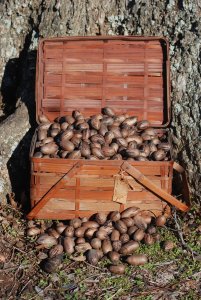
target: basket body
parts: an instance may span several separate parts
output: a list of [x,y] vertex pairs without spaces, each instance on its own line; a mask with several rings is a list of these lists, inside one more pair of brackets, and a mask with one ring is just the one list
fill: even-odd
[[[52,121],[57,117],[70,114],[74,109],[78,109],[86,116],[90,116],[100,112],[102,107],[109,106],[118,114],[125,113],[138,116],[139,120],[148,119],[154,128],[168,127],[170,117],[169,88],[169,70],[168,47],[167,41],[162,38],[150,37],[71,37],[67,38],[58,38],[41,40],[39,46],[37,66],[36,95],[37,115],[44,114]],[[30,154],[31,166],[31,204],[32,208],[43,202],[33,217],[45,219],[68,219],[79,216],[89,216],[96,212],[118,210],[122,211],[126,207],[135,206],[151,211],[158,216],[165,208],[168,212],[167,203],[144,187],[135,180],[133,189],[129,189],[126,204],[121,204],[113,201],[115,175],[120,174],[122,161],[115,161],[99,160],[101,161],[37,158],[33,157],[36,140],[36,133],[33,138]],[[172,184],[173,162],[169,161],[156,162],[152,161],[138,162],[129,162],[160,188],[171,194]],[[79,165],[75,171],[75,165]],[[45,203],[41,200],[45,198]]]

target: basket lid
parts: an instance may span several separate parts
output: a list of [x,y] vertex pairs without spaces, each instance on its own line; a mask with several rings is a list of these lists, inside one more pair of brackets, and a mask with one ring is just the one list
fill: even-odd
[[169,124],[170,116],[169,83],[169,70],[168,43],[165,38],[157,37],[119,36],[115,37],[107,36],[109,37],[71,37],[44,39],[40,39],[37,61],[36,94],[36,101],[37,105],[36,115],[44,114],[51,120],[59,116],[70,114],[75,109],[82,111],[84,115],[89,116],[100,112],[101,108],[107,106],[113,108],[117,114],[126,113],[137,116],[139,120],[147,119],[155,127],[165,127]]

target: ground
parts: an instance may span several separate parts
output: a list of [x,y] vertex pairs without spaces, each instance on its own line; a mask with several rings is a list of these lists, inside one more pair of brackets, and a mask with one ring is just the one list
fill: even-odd
[[[65,257],[63,263],[56,273],[48,274],[42,271],[40,267],[40,261],[45,257],[45,253],[35,248],[35,238],[26,238],[26,230],[27,222],[18,208],[10,205],[0,207],[0,299],[5,300],[19,299],[26,300],[50,300],[77,299],[82,300],[89,299],[104,300],[114,299],[128,300],[135,299],[139,300],[174,299],[191,300],[201,299],[201,221],[199,208],[194,208],[188,213],[182,216],[178,213],[174,213],[174,217],[168,222],[167,228],[161,228],[161,241],[151,246],[141,246],[139,252],[146,253],[149,258],[149,262],[142,267],[127,267],[125,276],[116,275],[109,273],[107,266],[109,262],[106,258],[96,266],[92,266],[85,262],[75,262]],[[162,246],[164,240],[172,240],[175,244],[175,248],[170,251],[164,251]]]

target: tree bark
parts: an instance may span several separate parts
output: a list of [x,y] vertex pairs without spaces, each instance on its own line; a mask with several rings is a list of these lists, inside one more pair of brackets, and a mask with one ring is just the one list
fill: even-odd
[[[150,1],[134,0],[136,1],[122,0],[101,1],[95,0],[24,0],[22,5],[20,0],[11,0],[9,1],[0,1],[0,13],[1,19],[0,24],[0,81],[2,81],[2,99],[4,107],[2,118],[14,111],[16,99],[20,97],[25,104],[16,110],[22,109],[24,116],[29,114],[31,125],[34,126],[35,113],[34,102],[35,54],[39,37],[74,35],[149,35],[164,36],[168,38],[170,42],[171,79],[172,120],[170,128],[173,136],[174,148],[174,157],[185,166],[187,171],[192,195],[194,201],[200,201],[201,197],[200,179],[201,169],[201,145],[199,141],[200,129],[200,97],[201,93],[200,62],[201,18],[201,5],[199,1],[178,1],[174,0],[164,1],[156,0]],[[3,124],[4,128],[13,126],[12,134],[14,139],[9,139],[10,149],[14,149],[20,139],[30,129],[25,117],[20,121],[23,123],[20,138],[18,135],[16,125],[18,116],[17,112]],[[31,131],[21,143],[27,143],[23,155],[28,151],[32,133]],[[6,188],[2,190],[3,196],[11,190],[10,179],[5,175]],[[17,185],[19,190],[23,190],[26,186],[22,183]],[[2,172],[6,174],[8,167],[4,164]],[[18,153],[19,161],[23,159],[22,153]],[[12,150],[10,150],[6,157],[12,156]],[[28,170],[28,160],[26,168]]]

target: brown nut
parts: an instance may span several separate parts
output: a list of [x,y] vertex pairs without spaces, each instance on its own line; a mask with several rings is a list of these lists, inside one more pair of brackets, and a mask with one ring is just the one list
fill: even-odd
[[99,135],[100,133],[102,136],[106,136],[105,135],[108,131],[108,129],[106,125],[105,124],[101,124],[99,131]]
[[146,255],[142,254],[134,254],[136,255],[132,255],[127,258],[126,261],[128,264],[136,266],[141,265],[142,265],[146,264],[148,260]]
[[130,226],[132,227],[128,228],[128,234],[129,236],[136,232],[138,229],[138,227],[134,225],[135,226]]
[[156,226],[161,227],[163,227],[165,225],[166,221],[167,221],[165,216],[163,215],[158,216],[155,220]]
[[113,265],[109,266],[109,271],[112,273],[119,275],[121,275],[125,273],[125,266],[122,264],[118,264],[120,265]]
[[112,246],[114,251],[119,252],[120,248],[121,250],[122,244],[120,240],[118,241],[116,241],[112,242]]
[[85,243],[85,241],[86,243],[85,238],[79,237],[81,238],[77,238],[75,242],[76,244],[76,245]]
[[54,122],[53,124],[52,122],[51,129],[59,129],[60,132],[61,127],[60,129],[60,124],[58,122]]
[[64,118],[65,122],[66,122],[71,125],[72,124],[76,121],[75,120],[72,116],[64,116]]
[[144,238],[145,234],[145,233],[142,229],[138,229],[133,235],[133,239],[136,241],[140,241]]
[[114,139],[114,133],[110,131],[108,132],[106,132],[104,137],[105,139],[105,143],[107,144],[111,144],[113,139]]
[[76,252],[81,253],[87,252],[86,251],[91,249],[92,248],[90,244],[86,242],[85,243],[81,243],[76,245],[75,248]]
[[112,125],[113,126],[108,126],[109,131],[113,133],[115,138],[118,139],[116,138],[121,138],[122,137],[121,132],[119,127]]
[[60,130],[58,128],[55,128],[51,129],[50,134],[52,138],[53,136],[53,138],[57,136],[59,134]]
[[128,227],[134,226],[134,220],[130,217],[126,218],[123,218],[121,219],[126,225]]
[[111,237],[111,241],[118,241],[120,237],[120,232],[118,230],[114,229],[112,232]]
[[37,133],[38,142],[39,141],[41,141],[45,139],[46,137],[47,139],[47,130],[43,129],[39,129]]
[[114,111],[110,108],[108,107],[104,107],[103,109],[102,107],[102,112],[103,114],[108,116],[111,117],[115,116],[115,115]]
[[107,125],[105,126],[110,126],[114,123],[114,119],[111,117],[104,115],[102,120],[102,124]]
[[128,145],[128,141],[127,143],[126,139],[119,137],[121,138],[117,138],[116,141],[116,143],[120,146],[122,146],[126,148]]
[[125,152],[126,156],[131,158],[135,158],[139,156],[140,154],[140,153],[139,149],[127,149]]
[[102,145],[106,144],[105,143],[104,137],[103,136],[99,134],[96,134],[92,136],[91,137],[90,139],[92,143],[98,143]]
[[60,125],[62,131],[64,131],[68,129],[69,124],[66,122],[61,123],[61,127]]
[[158,150],[152,154],[154,159],[154,160],[159,161],[164,160],[166,156],[166,152],[165,154],[164,150],[160,149],[161,150]]
[[108,257],[111,262],[114,263],[118,262],[120,259],[120,254],[119,253],[114,251],[110,251],[109,253],[108,251]]
[[98,213],[95,215],[95,219],[98,224],[102,225],[106,222],[107,218],[107,215],[104,213]]
[[48,249],[49,248],[50,248],[55,245],[57,245],[57,239],[55,237],[51,236],[50,236],[47,234],[41,234],[36,241],[36,242],[38,245],[42,245],[43,247]]
[[161,149],[167,152],[170,151],[171,147],[172,146],[168,143],[163,143],[165,142],[158,144],[158,149]]
[[74,135],[71,139],[71,141],[75,147],[78,147],[76,148],[80,147],[81,141],[81,139],[75,136]]
[[67,225],[62,224],[58,224],[56,227],[56,231],[60,234],[65,230],[66,226]]
[[105,146],[103,146],[102,149],[103,155],[106,157],[112,157],[115,153],[115,151],[113,147]]
[[66,130],[62,133],[61,133],[60,138],[61,142],[63,140],[69,140],[73,137],[73,133],[74,134],[72,129],[68,129]]
[[100,117],[98,116],[93,116],[90,120],[91,127],[95,129],[95,130],[99,130],[101,126],[101,124]]
[[72,152],[73,151],[75,147],[73,143],[71,141],[64,139],[63,138],[59,144],[62,149],[67,151]]
[[59,244],[54,246],[49,250],[49,256],[50,258],[55,257],[63,253],[63,246]]
[[91,239],[92,238],[94,234],[97,230],[96,228],[88,228],[85,233],[85,237],[89,239]]
[[91,249],[87,252],[86,258],[87,256],[87,260],[90,264],[95,265],[97,264],[100,257],[99,255],[100,255],[97,250]]
[[75,230],[75,236],[78,237],[82,237],[83,239],[86,229],[87,231],[87,227],[81,226],[83,227],[80,227],[76,229]]
[[142,213],[141,211],[139,215],[142,217],[143,217],[144,221],[148,224],[150,224],[152,220],[152,216],[150,212],[148,211],[142,211]]
[[156,227],[152,225],[150,225],[147,230],[147,233],[151,234],[155,234],[156,232]]
[[47,232],[48,234],[49,235],[50,235],[56,238],[56,239],[59,238],[60,234],[54,229],[52,228],[48,228]]
[[147,120],[144,120],[137,122],[137,128],[140,130],[144,130],[148,128],[149,126],[150,128],[150,124]]
[[39,122],[42,123],[50,123],[49,119],[44,115],[39,115],[38,118]]
[[126,243],[121,247],[120,252],[120,253],[124,255],[128,255],[132,253],[139,248],[139,243],[135,241],[130,241]]
[[130,117],[126,119],[122,122],[123,126],[125,124],[129,126],[132,126],[136,124],[137,122],[137,117],[133,116],[135,117]]
[[129,235],[125,233],[126,234],[122,234],[120,237],[120,240],[122,243],[123,244],[127,243],[130,239]]
[[108,232],[106,230],[102,229],[100,231],[99,229],[96,233],[96,236],[98,239],[103,240],[107,238],[108,234]]
[[144,242],[146,245],[150,245],[154,244],[154,237],[153,239],[152,235],[148,234],[145,234],[144,238]]
[[83,117],[81,112],[79,110],[75,110],[72,112],[72,116],[74,119],[78,119],[79,117]]
[[42,158],[43,156],[43,155],[39,150],[37,153],[36,151],[34,155],[33,156],[33,157],[38,158]]
[[126,141],[129,143],[134,141],[138,144],[136,145],[140,145],[144,142],[143,141],[142,137],[136,134],[137,135],[133,135],[126,138]]
[[101,249],[97,249],[96,252],[97,250],[98,259],[99,259],[103,258],[104,255]]
[[130,207],[124,210],[121,214],[121,218],[129,218],[133,217],[137,215],[140,209],[137,207],[133,207],[135,206],[131,207]]
[[91,148],[91,151],[94,156],[100,159],[104,159],[105,156],[104,155],[101,149],[96,147],[92,147],[94,148]]
[[81,155],[81,151],[79,150],[75,150],[68,155],[68,159],[80,159]]
[[58,268],[61,263],[61,255],[57,255],[57,256],[50,258],[44,259],[41,263],[41,267],[43,270],[44,271],[48,273],[56,272]]
[[100,249],[102,244],[102,241],[101,240],[97,238],[93,238],[91,241],[91,244],[92,248],[96,249]]
[[69,225],[74,227],[75,228],[79,228],[81,226],[82,222],[79,218],[75,218],[71,220],[70,219]]
[[67,237],[73,237],[74,235],[74,227],[72,226],[67,226],[64,231],[64,235]]
[[117,154],[113,156],[109,159],[114,160],[122,160],[123,159],[121,154]]
[[121,133],[123,138],[129,137],[128,136],[129,134],[129,130],[127,128],[123,128],[122,130],[121,128]]
[[68,254],[72,254],[74,252],[74,248],[75,244],[73,238],[69,237],[65,237],[63,243],[64,248],[64,252]]
[[168,241],[165,241],[163,245],[163,249],[166,251],[171,251],[175,246],[174,242],[170,240],[166,240]]
[[27,236],[35,236],[41,233],[41,229],[37,227],[32,227],[28,229],[27,230]]
[[80,149],[81,150],[81,154],[83,157],[87,157],[88,158],[90,156],[91,152],[90,147],[87,143],[83,141]]
[[147,226],[147,224],[144,219],[140,214],[137,214],[134,218],[134,223],[139,229],[146,230]]
[[85,221],[87,222],[83,222],[82,225],[83,226],[87,228],[98,228],[99,226],[99,224],[97,222],[93,221]]
[[82,132],[82,137],[83,141],[88,141],[91,135],[91,133],[90,129],[84,129]]
[[122,234],[127,232],[127,227],[125,223],[121,220],[119,220],[115,222],[115,228]]
[[48,143],[42,146],[41,148],[41,152],[44,154],[49,154],[47,155],[53,154],[58,150],[58,146],[53,142],[49,143]]
[[152,142],[155,146],[156,145],[160,144],[160,141],[158,137],[156,137],[152,139],[151,144]]
[[114,211],[110,213],[109,218],[111,221],[115,222],[119,220],[120,220],[121,216],[119,212],[120,211]]
[[102,243],[102,250],[104,254],[106,254],[111,251],[113,250],[112,247],[112,245],[109,239],[104,239]]
[[160,241],[161,237],[159,233],[154,233],[156,234],[152,234],[153,239],[154,237],[154,242],[156,242]]

